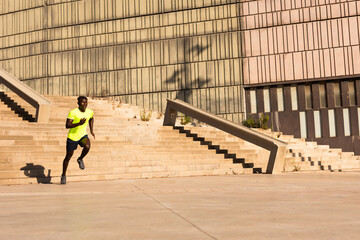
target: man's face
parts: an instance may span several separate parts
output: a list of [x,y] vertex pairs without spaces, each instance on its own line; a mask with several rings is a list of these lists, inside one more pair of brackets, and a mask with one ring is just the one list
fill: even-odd
[[80,99],[82,100],[78,101],[79,109],[85,111],[87,107],[87,105],[88,103],[86,99]]

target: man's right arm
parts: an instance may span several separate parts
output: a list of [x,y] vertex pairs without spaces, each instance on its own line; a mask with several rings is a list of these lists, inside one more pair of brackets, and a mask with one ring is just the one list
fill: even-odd
[[84,124],[86,120],[85,118],[83,119],[81,119],[79,123],[73,123],[73,119],[67,119],[66,123],[66,127],[67,129],[71,128],[75,128],[76,127]]

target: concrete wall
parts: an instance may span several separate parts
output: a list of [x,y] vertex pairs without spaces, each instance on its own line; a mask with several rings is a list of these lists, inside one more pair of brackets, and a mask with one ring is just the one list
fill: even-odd
[[52,0],[0,0],[0,22],[6,22],[0,28],[0,66],[16,76],[42,94],[65,95],[114,96],[127,102],[160,111],[164,111],[166,98],[180,98],[196,106],[237,122],[241,120],[244,109],[243,104],[241,48],[241,36],[239,16],[240,12],[240,4],[230,0],[194,1],[172,0]]
[[245,108],[244,87],[251,88],[314,81],[332,81],[360,77],[360,1],[350,0],[166,0],[0,0],[0,22],[5,23],[0,26],[0,66],[43,94],[62,95],[114,96],[127,102],[163,112],[166,98],[180,98],[196,106],[237,122],[241,120]]
[[257,1],[248,1],[241,4],[241,20],[243,36],[243,58],[244,83],[249,86],[272,83],[282,83],[288,81],[302,81],[354,75],[360,76],[360,50],[359,46],[360,38],[360,1],[354,0],[259,0]]

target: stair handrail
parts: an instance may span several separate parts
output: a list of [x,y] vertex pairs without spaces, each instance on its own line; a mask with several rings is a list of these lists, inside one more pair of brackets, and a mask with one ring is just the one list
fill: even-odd
[[195,107],[178,99],[175,100],[167,99],[167,103],[165,112],[163,126],[175,126],[176,119],[178,111],[184,114],[214,127],[249,142],[266,149],[270,151],[270,156],[267,165],[266,173],[271,174],[278,174],[282,172],[284,162],[285,158],[285,154],[287,143],[278,139],[269,136],[259,132],[253,130],[247,127],[236,124],[230,121]]
[[17,78],[6,71],[0,67],[0,84],[4,85],[35,108],[36,108],[36,112],[35,121],[38,122],[49,122],[50,110],[51,102],[30,87],[23,83]]

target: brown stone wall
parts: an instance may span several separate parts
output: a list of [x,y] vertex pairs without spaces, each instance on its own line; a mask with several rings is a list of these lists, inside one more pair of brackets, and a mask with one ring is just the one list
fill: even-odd
[[239,17],[240,7],[238,1],[220,0],[205,1],[161,0],[35,0],[0,0],[0,22],[6,22],[0,28],[0,66],[16,76],[42,94],[69,95],[114,96],[127,102],[156,110],[164,111],[166,98],[180,98],[194,105],[236,122],[240,121],[243,110],[242,70]]

